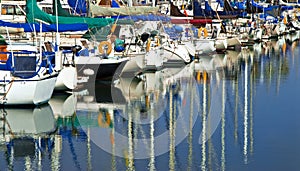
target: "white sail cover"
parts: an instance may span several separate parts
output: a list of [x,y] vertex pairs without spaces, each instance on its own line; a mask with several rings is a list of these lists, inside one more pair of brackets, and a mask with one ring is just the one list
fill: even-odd
[[109,16],[128,15],[139,15],[152,14],[150,13],[155,14],[158,12],[159,8],[160,7],[144,6],[139,6],[125,7],[115,8],[98,6],[96,5],[90,4],[90,11],[94,17],[97,16]]

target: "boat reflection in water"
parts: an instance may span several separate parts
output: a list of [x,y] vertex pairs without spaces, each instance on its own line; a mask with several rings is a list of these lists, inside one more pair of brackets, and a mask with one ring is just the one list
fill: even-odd
[[48,104],[52,107],[55,118],[65,118],[70,117],[75,114],[76,110],[75,107],[76,109],[77,98],[75,94],[54,94],[50,100]]
[[[1,137],[0,151],[7,160],[0,158],[0,164],[5,163],[8,169],[17,167],[34,170],[46,169],[59,170],[199,170],[260,170],[262,166],[266,166],[267,170],[275,170],[281,166],[282,157],[288,158],[290,162],[298,163],[290,159],[285,150],[294,150],[298,152],[298,148],[289,145],[295,140],[300,141],[297,137],[289,137],[285,132],[295,130],[283,125],[288,113],[282,115],[276,104],[283,104],[285,94],[291,93],[288,97],[295,98],[288,103],[296,104],[298,99],[292,95],[298,91],[289,92],[285,86],[299,85],[299,79],[290,80],[296,77],[299,70],[299,42],[288,44],[283,40],[276,42],[268,42],[256,44],[252,47],[244,48],[239,52],[234,51],[206,56],[182,68],[166,68],[160,71],[144,73],[133,77],[122,77],[112,82],[101,81],[81,91],[66,95],[55,95],[49,103],[53,109],[49,115],[45,116],[47,112],[43,112],[36,116],[38,111],[48,111],[49,106],[33,109],[22,109],[22,114],[27,111],[31,111],[31,116],[20,115],[20,120],[41,118],[42,127],[34,127],[45,131],[32,131],[35,135],[30,137],[31,147],[26,148],[33,153],[18,155],[16,144],[11,143],[19,138],[16,133],[21,131],[22,142],[27,143],[29,126],[22,129],[20,124],[13,120],[10,110],[4,109],[8,113],[3,120],[5,136]],[[299,116],[295,114],[292,119],[288,120],[288,125],[292,124],[294,128],[298,128],[297,120]],[[277,144],[273,140],[279,135],[285,137],[276,139]],[[274,151],[278,151],[281,155],[274,155]],[[270,96],[275,105],[269,102]],[[48,125],[50,129],[42,129]],[[291,166],[291,170],[295,170],[295,166]],[[15,130],[13,135],[10,130]],[[53,134],[48,134],[56,130]]]
[[2,120],[1,126],[3,133],[1,136],[1,141],[5,142],[6,146],[6,149],[4,148],[6,152],[7,164],[7,168],[13,170],[19,167],[15,166],[23,165],[25,169],[34,170],[41,170],[42,166],[42,156],[46,154],[48,150],[52,151],[55,145],[54,146],[55,137],[50,135],[56,131],[56,121],[54,117],[53,112],[51,108],[48,104],[34,107],[24,108],[3,108],[1,112],[1,116]]
[[[268,67],[280,66],[276,70],[282,70],[284,59],[278,55],[282,53],[277,44],[257,44],[256,51],[249,48],[243,49],[239,52],[233,51],[228,51],[224,54],[214,54],[210,56],[205,56],[183,68],[173,68],[151,73],[146,73],[133,77],[122,77],[112,83],[96,83],[95,93],[87,93],[94,90],[87,90],[82,96],[78,96],[77,110],[76,114],[79,122],[87,133],[87,138],[107,153],[111,154],[109,168],[116,170],[124,167],[130,170],[138,169],[145,166],[150,170],[173,170],[183,168],[190,170],[224,170],[232,168],[228,163],[232,162],[233,157],[228,157],[228,152],[242,156],[242,163],[247,166],[253,159],[255,144],[253,130],[253,101],[256,84],[264,77],[263,81],[269,80],[265,77],[276,78],[283,76],[281,72],[275,72],[268,76]],[[95,94],[95,97],[85,96]]]
[[[101,102],[102,92],[97,92],[100,88],[96,89],[96,101],[80,101],[88,98],[80,97],[77,104],[77,117],[80,123],[84,123],[89,118],[91,123],[96,121],[96,125],[92,124],[87,124],[93,126],[86,129],[90,132],[92,141],[105,151],[116,156],[128,159],[128,167],[134,167],[133,159],[147,159],[150,157],[153,161],[155,156],[164,154],[168,152],[170,148],[175,148],[175,145],[180,143],[187,136],[188,132],[189,117],[196,118],[198,115],[199,106],[197,102],[198,98],[196,88],[197,87],[193,77],[193,64],[182,68],[170,68],[152,73],[145,73],[136,77],[122,78],[107,86],[111,88],[110,104],[106,98],[105,102]],[[159,148],[154,148],[154,140],[161,145]],[[88,115],[83,111],[89,111]],[[174,136],[176,131],[178,136]]]

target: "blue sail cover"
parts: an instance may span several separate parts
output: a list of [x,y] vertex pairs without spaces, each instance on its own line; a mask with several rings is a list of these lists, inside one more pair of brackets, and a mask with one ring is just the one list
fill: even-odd
[[219,3],[221,7],[224,7],[224,0],[217,0],[215,1]]
[[236,6],[238,10],[245,10],[246,8],[246,1],[242,1],[244,2],[235,2],[235,6]]
[[209,1],[205,1],[205,12],[210,13],[213,11],[211,7],[208,2]]
[[206,16],[205,11],[206,10],[202,9],[200,3],[196,0],[194,0],[193,3],[194,7],[193,14],[195,16]]
[[145,21],[157,21],[170,22],[171,20],[171,18],[166,16],[162,16],[150,14],[148,15],[139,15],[131,16],[127,16],[121,19],[126,19],[133,20],[134,22],[142,20]]
[[[7,22],[0,20],[0,26],[6,27],[5,26],[9,27],[18,28],[23,28],[24,30],[24,32],[32,32],[37,31],[35,32],[40,32],[40,24],[36,23],[15,23]],[[59,32],[76,31],[83,31],[88,30],[88,24],[81,23],[79,24],[59,24],[58,26],[58,30]],[[56,24],[42,24],[42,32],[56,32]]]
[[111,7],[116,8],[120,8],[119,4],[114,0],[112,0]]
[[87,13],[87,9],[86,2],[85,0],[68,0],[68,3],[69,5],[76,13],[81,14],[85,14]]
[[280,9],[281,7],[281,11],[290,10],[294,9],[294,6],[281,6]]

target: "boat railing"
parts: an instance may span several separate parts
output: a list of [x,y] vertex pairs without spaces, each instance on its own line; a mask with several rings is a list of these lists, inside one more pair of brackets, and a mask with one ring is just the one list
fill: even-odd
[[[39,58],[39,52],[31,51],[15,51],[12,56],[11,52],[0,52],[0,54],[7,54],[8,56],[7,60],[3,61],[2,60],[0,66],[0,70],[11,71],[12,75],[15,76],[23,78],[30,78],[36,76],[41,68],[43,67],[51,73],[50,70],[54,68],[53,64],[55,63],[55,53],[53,52],[44,52],[42,58]],[[14,65],[11,64],[13,63]]]

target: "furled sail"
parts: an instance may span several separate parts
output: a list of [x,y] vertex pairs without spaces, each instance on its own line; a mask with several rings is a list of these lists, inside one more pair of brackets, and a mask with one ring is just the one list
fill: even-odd
[[159,7],[145,6],[133,6],[129,7],[125,6],[120,6],[120,5],[117,1],[113,0],[112,1],[108,0],[101,0],[99,4],[99,5],[90,4],[90,11],[93,16],[117,16],[122,15],[120,16],[138,15],[157,14],[159,9]]
[[155,14],[158,12],[159,8],[160,7],[142,6],[123,7],[117,8],[103,7],[91,4],[90,5],[90,10],[93,16],[108,16],[129,15],[139,15],[152,14],[150,13]]

